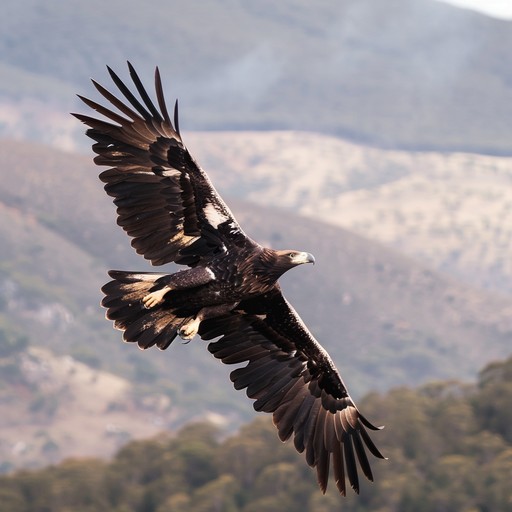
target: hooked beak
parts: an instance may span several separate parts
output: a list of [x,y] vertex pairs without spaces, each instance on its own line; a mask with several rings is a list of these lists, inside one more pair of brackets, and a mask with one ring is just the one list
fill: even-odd
[[311,263],[315,264],[315,259],[313,255],[309,253],[305,252],[300,252],[293,258],[292,262],[298,265],[300,264]]

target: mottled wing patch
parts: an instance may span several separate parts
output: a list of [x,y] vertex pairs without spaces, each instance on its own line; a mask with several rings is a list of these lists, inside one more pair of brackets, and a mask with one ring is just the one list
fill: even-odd
[[209,223],[216,229],[220,226],[219,225],[229,221],[230,219],[212,203],[207,203],[204,209],[205,216]]
[[[243,232],[222,199],[215,190],[208,177],[196,163],[184,145],[179,132],[177,102],[174,111],[174,123],[170,118],[166,105],[158,68],[155,74],[155,85],[158,108],[154,104],[132,66],[128,64],[131,77],[140,98],[136,97],[116,74],[108,67],[111,78],[125,99],[120,99],[98,83],[93,81],[97,90],[115,109],[108,108],[94,101],[79,96],[89,106],[107,119],[99,119],[81,114],[73,114],[90,128],[86,134],[94,140],[95,164],[111,167],[100,175],[108,194],[113,197],[117,207],[118,223],[133,239],[132,244],[136,251],[157,266],[171,262],[193,266],[233,244],[253,243]],[[225,224],[229,229],[216,229]]]

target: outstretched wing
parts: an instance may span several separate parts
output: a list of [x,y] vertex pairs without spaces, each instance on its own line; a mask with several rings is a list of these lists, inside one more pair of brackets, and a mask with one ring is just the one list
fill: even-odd
[[231,315],[207,320],[201,324],[200,334],[203,339],[209,340],[222,336],[218,341],[210,343],[209,350],[217,358],[228,364],[248,362],[246,366],[234,370],[230,376],[236,389],[246,388],[248,397],[255,399],[254,408],[258,411],[273,413],[273,420],[281,440],[285,441],[293,435],[295,448],[301,453],[305,451],[307,463],[316,468],[319,486],[325,493],[331,464],[336,484],[341,494],[346,494],[346,477],[354,491],[359,492],[358,465],[371,482],[373,477],[366,450],[379,458],[384,458],[372,441],[366,429],[377,430],[383,427],[375,427],[357,409],[328,354],[313,337],[298,315],[276,287],[274,291],[264,296],[242,302]]
[[133,239],[132,246],[155,266],[171,262],[192,266],[232,247],[255,243],[245,235],[221,197],[217,193],[206,174],[196,163],[184,145],[180,136],[176,103],[174,111],[174,124],[170,119],[164,97],[158,67],[155,72],[155,85],[158,108],[153,103],[132,66],[128,63],[130,74],[141,100],[137,98],[114,72],[108,68],[112,80],[127,101],[122,101],[102,86],[93,80],[96,89],[115,109],[108,108],[89,99],[79,96],[87,105],[108,119],[103,120],[80,114],[72,114],[88,126],[87,135],[94,140],[93,149],[97,155],[94,160],[97,165],[111,167],[99,175],[107,193],[112,196],[117,207],[118,223]]

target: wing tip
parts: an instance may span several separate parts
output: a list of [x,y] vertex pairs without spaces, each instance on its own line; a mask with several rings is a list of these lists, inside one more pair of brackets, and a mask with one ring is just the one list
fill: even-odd
[[178,107],[178,99],[176,99],[174,109],[174,127],[175,129],[177,134],[181,137],[179,122]]

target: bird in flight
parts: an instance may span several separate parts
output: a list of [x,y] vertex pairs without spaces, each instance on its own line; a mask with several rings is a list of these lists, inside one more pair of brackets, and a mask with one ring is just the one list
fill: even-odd
[[209,342],[208,350],[225,364],[247,363],[231,372],[230,377],[236,389],[245,389],[248,397],[254,400],[254,410],[271,413],[281,441],[291,438],[298,452],[304,452],[307,463],[316,469],[319,487],[325,493],[331,467],[337,488],[342,495],[346,495],[346,479],[355,492],[359,493],[359,468],[370,481],[374,479],[366,451],[379,458],[384,458],[369,436],[367,429],[379,430],[359,412],[329,355],[313,336],[281,291],[278,279],[291,268],[315,261],[310,253],[293,250],[276,250],[262,246],[246,235],[206,174],[193,158],[182,141],[179,127],[177,102],[171,119],[165,102],[159,70],[155,70],[156,107],[132,65],[127,63],[138,98],[109,67],[109,73],[123,100],[93,80],[94,86],[111,105],[105,106],[79,95],[84,103],[101,115],[101,119],[81,114],[72,114],[89,127],[86,133],[94,142],[95,164],[109,167],[99,175],[117,208],[117,222],[131,238],[134,250],[156,266],[173,263],[189,267],[175,273],[110,270],[111,281],[103,286],[105,314],[123,334],[123,339],[145,349],[155,346],[163,350],[178,336],[187,341],[198,335]]

